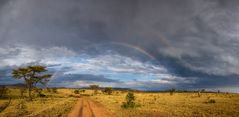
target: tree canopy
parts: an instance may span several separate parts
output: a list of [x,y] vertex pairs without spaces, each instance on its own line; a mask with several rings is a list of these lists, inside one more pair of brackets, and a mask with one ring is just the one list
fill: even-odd
[[27,67],[21,67],[13,70],[12,73],[13,78],[17,79],[21,79],[23,78],[25,82],[27,88],[28,88],[29,94],[30,100],[31,98],[31,89],[37,85],[39,83],[43,85],[47,85],[46,84],[49,80],[52,75],[50,74],[48,74],[44,73],[48,71],[45,66],[29,66]]

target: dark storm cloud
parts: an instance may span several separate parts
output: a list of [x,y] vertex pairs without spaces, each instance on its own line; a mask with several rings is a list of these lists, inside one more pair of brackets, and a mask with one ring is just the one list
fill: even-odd
[[0,68],[0,85],[11,84],[20,83],[23,81],[21,80],[17,80],[13,78],[12,79],[11,72],[11,71],[13,67],[11,67],[7,66],[7,67]]
[[[160,79],[164,82],[146,81],[138,81],[136,80],[131,87],[146,90],[167,90],[173,88],[175,88],[179,90],[192,90],[207,89],[216,91],[216,90],[220,89],[237,87],[239,81],[238,76],[234,76],[220,77],[222,76],[215,77],[209,76],[211,77],[200,77],[196,76],[198,77],[191,77],[172,79]],[[169,83],[163,83],[165,82],[171,82]],[[238,92],[237,90],[236,92]]]
[[66,81],[70,82],[81,81],[86,81],[101,82],[120,82],[117,80],[109,79],[104,77],[103,75],[99,75],[85,74],[67,74],[69,75],[64,75],[50,82],[57,82]]
[[[239,29],[239,16],[237,15],[239,11],[239,0],[213,0],[215,1],[207,0],[196,1],[186,0],[127,0],[41,0],[11,0],[9,1],[1,1],[0,10],[0,46],[5,47],[7,45],[11,47],[17,44],[25,46],[30,45],[36,48],[48,48],[56,46],[67,48],[62,50],[73,50],[77,53],[81,53],[86,48],[91,45],[112,42],[117,42],[126,43],[131,45],[140,47],[153,56],[157,58],[159,62],[167,68],[170,73],[182,77],[196,79],[194,83],[196,87],[205,86],[209,86],[213,85],[222,87],[224,81],[228,81],[224,85],[239,85],[237,81],[239,73],[239,59],[239,37],[238,33]],[[9,51],[8,53],[4,53],[6,50],[0,48],[0,58],[3,59],[13,55],[20,51],[19,49]],[[110,46],[110,49],[120,51],[121,55],[134,56],[134,54],[116,46]],[[60,51],[63,49],[53,49],[53,51]],[[183,87],[183,83],[179,86]]]

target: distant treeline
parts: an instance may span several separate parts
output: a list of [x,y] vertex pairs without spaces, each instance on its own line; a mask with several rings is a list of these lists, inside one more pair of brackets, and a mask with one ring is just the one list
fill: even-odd
[[[213,90],[215,91],[203,89],[199,90],[177,90],[173,88],[172,89],[160,90],[139,90],[128,88],[112,87],[113,90],[126,91],[138,92],[147,93],[158,93],[156,92],[165,93],[163,92],[167,93],[170,92],[185,93],[194,93],[198,92],[203,93],[229,93],[227,92],[222,92],[219,90]],[[18,84],[4,85],[0,85],[0,87],[5,87],[14,88],[14,87],[16,88],[25,87],[25,85],[20,83]],[[72,87],[74,88],[64,87],[50,87],[48,88],[53,88],[68,89],[91,89],[91,87],[84,87],[78,88],[74,87],[76,88]],[[100,87],[96,88],[99,90],[103,90],[107,87]]]

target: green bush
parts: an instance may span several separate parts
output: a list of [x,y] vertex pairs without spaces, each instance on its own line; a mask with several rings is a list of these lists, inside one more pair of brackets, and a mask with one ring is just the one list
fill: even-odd
[[75,94],[79,94],[79,90],[75,89],[77,90],[74,90],[74,92]]
[[135,101],[135,97],[133,93],[132,92],[128,92],[128,95],[127,93],[125,100],[126,98],[126,102],[122,102],[124,103],[120,106],[123,108],[132,108],[136,107]]
[[112,87],[107,87],[102,91],[105,93],[109,95],[110,95],[114,92],[113,91]]
[[81,90],[79,91],[83,93],[86,91],[83,89]]

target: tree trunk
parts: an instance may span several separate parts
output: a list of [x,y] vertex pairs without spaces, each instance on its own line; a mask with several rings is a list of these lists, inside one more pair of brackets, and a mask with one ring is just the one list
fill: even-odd
[[31,90],[31,86],[28,86],[28,92],[30,101],[32,101]]
[[27,76],[24,76],[25,81],[26,85],[26,86],[28,89],[28,93],[30,101],[32,101],[31,90],[31,86],[32,86],[30,81],[25,77]]

